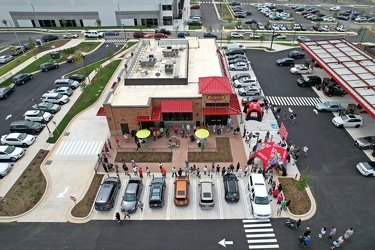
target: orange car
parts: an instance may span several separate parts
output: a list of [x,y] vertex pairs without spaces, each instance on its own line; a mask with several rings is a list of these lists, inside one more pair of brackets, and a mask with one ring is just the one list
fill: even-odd
[[187,206],[189,203],[189,184],[190,184],[188,176],[177,176],[176,175],[174,185],[175,183],[175,195],[174,204],[177,206]]

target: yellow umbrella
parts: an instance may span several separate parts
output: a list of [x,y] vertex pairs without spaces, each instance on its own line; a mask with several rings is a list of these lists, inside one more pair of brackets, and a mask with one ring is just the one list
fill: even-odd
[[196,137],[197,137],[201,139],[207,138],[209,135],[209,131],[205,129],[198,129],[195,133]]
[[147,129],[143,129],[138,131],[137,131],[136,135],[137,137],[142,139],[145,138],[149,137],[151,133],[152,132]]

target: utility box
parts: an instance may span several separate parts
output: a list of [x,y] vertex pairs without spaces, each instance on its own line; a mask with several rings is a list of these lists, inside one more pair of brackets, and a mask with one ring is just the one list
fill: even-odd
[[50,55],[52,60],[56,60],[60,59],[60,53],[57,51],[52,51],[54,52],[50,52]]

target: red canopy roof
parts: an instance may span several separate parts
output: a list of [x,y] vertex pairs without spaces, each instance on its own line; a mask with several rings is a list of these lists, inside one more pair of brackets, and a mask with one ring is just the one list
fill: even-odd
[[161,112],[164,113],[177,112],[188,113],[193,112],[193,104],[192,100],[162,100],[161,103]]
[[231,86],[230,81],[228,77],[222,77],[215,76],[211,77],[200,77],[199,80],[199,94],[232,94],[233,92]]
[[137,116],[136,118],[137,122],[147,122],[160,121],[160,116],[161,112],[160,108],[153,108],[152,111],[151,115],[147,116],[148,115],[142,116]]

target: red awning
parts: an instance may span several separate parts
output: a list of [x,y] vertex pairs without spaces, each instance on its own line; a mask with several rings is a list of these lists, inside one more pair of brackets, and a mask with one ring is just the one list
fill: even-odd
[[160,121],[160,116],[161,112],[160,108],[153,108],[152,111],[151,115],[145,116],[137,116],[136,120],[138,121],[136,122],[149,122]]
[[161,103],[161,112],[164,113],[178,112],[185,113],[189,113],[193,112],[193,104],[192,100],[162,100]]

